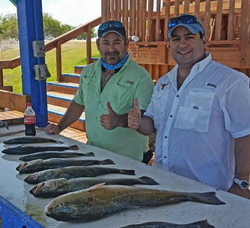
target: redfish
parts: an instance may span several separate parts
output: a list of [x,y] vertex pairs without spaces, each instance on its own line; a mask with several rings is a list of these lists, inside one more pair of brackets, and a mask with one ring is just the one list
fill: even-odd
[[55,151],[44,151],[42,152],[38,152],[27,155],[21,156],[19,159],[19,160],[24,161],[30,161],[38,159],[42,159],[57,158],[68,158],[82,156],[95,156],[93,152],[82,153],[78,152]]
[[127,170],[114,168],[102,167],[89,167],[77,166],[73,166],[71,167],[67,167],[52,169],[45,170],[34,173],[30,175],[24,179],[25,182],[31,184],[37,184],[41,182],[46,181],[51,179],[64,178],[68,179],[80,177],[93,177],[108,174],[115,173],[120,174],[131,175],[135,175],[135,171],[133,170]]
[[142,185],[156,185],[160,184],[158,183],[153,179],[146,176],[143,176],[139,178],[107,178],[102,177],[86,178],[87,177],[68,179],[62,178],[54,179],[39,183],[35,187],[30,190],[30,193],[36,197],[45,198],[56,197],[58,196],[66,193],[75,191],[88,188],[99,183],[101,183],[105,182],[105,185],[129,185],[129,186],[137,184]]
[[59,158],[52,158],[47,160],[39,159],[28,162],[22,162],[16,169],[20,174],[27,173],[32,173],[40,171],[49,169],[53,169],[61,167],[78,166],[82,166],[99,165],[114,164],[113,160],[108,159],[102,160],[79,160]]
[[214,226],[210,225],[207,220],[202,220],[197,222],[186,224],[176,224],[165,222],[150,222],[138,224],[125,226],[120,228],[214,228]]
[[130,209],[142,207],[151,207],[169,204],[182,203],[180,202],[191,201],[214,205],[220,205],[225,204],[216,197],[215,192],[195,193],[176,192],[164,190],[159,190],[142,188],[123,186],[125,187],[109,186],[102,186],[98,185],[88,189],[69,193],[60,196],[54,199],[46,206],[45,211],[46,215],[59,221],[63,221],[78,222],[76,221],[86,222],[100,219],[105,216],[107,216],[125,209]]
[[39,137],[35,136],[23,136],[21,137],[17,137],[6,140],[2,143],[7,144],[22,144],[39,143],[47,143],[51,142],[61,144],[65,143],[64,142],[59,140],[55,140],[50,138]]

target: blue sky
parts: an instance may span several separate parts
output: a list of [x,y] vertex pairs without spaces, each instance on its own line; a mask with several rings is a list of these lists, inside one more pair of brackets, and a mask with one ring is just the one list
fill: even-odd
[[[44,13],[49,13],[55,19],[56,19],[64,24],[67,24],[73,26],[78,26],[98,17],[101,15],[101,0],[42,0],[42,7]],[[8,0],[0,0],[0,15],[4,15],[10,13],[16,13],[16,7]]]

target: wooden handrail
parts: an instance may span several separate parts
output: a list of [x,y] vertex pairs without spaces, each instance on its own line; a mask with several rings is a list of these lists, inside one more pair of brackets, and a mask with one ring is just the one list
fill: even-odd
[[[57,80],[60,81],[62,71],[61,50],[61,46],[65,43],[69,41],[86,32],[87,34],[86,38],[87,48],[87,63],[88,65],[91,61],[91,29],[92,29],[97,26],[101,23],[101,17],[100,17],[91,21],[60,36],[45,44],[46,48],[46,52],[47,52],[55,48],[56,48],[56,60],[57,76]],[[3,86],[3,69],[13,69],[19,66],[20,66],[20,56],[17,57],[6,61],[0,61],[0,86]]]

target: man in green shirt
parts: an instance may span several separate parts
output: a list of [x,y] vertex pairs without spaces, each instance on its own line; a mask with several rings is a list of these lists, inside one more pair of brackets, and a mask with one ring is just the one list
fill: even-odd
[[120,21],[108,21],[100,25],[98,32],[98,38],[96,42],[101,58],[94,63],[90,64],[82,70],[81,75],[79,88],[70,106],[58,125],[51,124],[46,127],[45,132],[49,134],[58,134],[73,123],[79,118],[83,111],[85,111],[85,120],[87,137],[88,139],[87,144],[99,147],[137,160],[142,161],[144,152],[148,151],[148,137],[140,134],[128,127],[127,119],[128,113],[133,106],[134,97],[138,99],[142,113],[145,111],[150,101],[154,86],[151,77],[145,69],[130,59],[127,52],[129,41],[126,37],[126,32],[124,27]]

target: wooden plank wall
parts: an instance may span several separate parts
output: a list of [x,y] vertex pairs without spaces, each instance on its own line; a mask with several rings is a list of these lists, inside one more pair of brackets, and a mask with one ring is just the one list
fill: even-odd
[[[250,0],[166,0],[102,0],[102,21],[111,20],[120,20],[124,24],[129,38],[134,35],[139,36],[139,41],[136,48],[132,41],[129,48],[133,56],[138,56],[134,60],[147,69],[151,73],[153,79],[157,80],[162,75],[172,68],[175,63],[171,58],[168,46],[169,42],[167,35],[168,30],[167,25],[168,20],[181,14],[186,13],[197,15],[203,23],[208,40],[208,51],[211,51],[214,59],[243,72],[247,72],[249,77],[250,56],[249,52],[250,28]],[[233,54],[229,58],[228,54]],[[150,45],[155,42],[155,45]]]
[[[210,34],[212,29],[214,31],[214,35],[211,40],[230,40],[239,39],[238,36],[243,37],[245,33],[249,39],[249,30],[240,30],[238,35],[236,30],[242,24],[250,23],[249,14],[249,8],[250,0],[191,0],[193,1],[187,0],[182,1],[178,0],[109,0],[102,0],[102,22],[109,20],[118,20],[123,23],[127,31],[127,35],[130,36],[135,35],[139,37],[141,42],[150,41],[167,41],[167,22],[169,18],[177,16],[184,13],[197,14],[204,24],[206,34]],[[211,21],[215,20],[214,26],[211,26]]]

